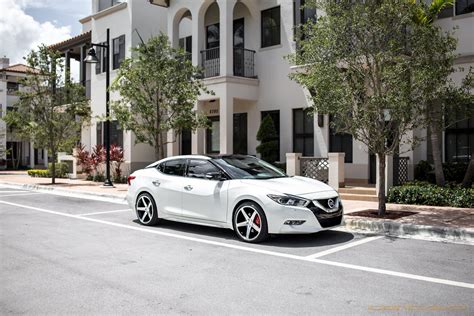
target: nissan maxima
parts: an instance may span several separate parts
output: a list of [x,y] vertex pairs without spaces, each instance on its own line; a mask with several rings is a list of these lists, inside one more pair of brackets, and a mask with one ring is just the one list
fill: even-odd
[[337,192],[329,186],[319,181],[299,176],[288,176],[278,168],[253,156],[239,155],[206,156],[190,155],[170,157],[156,162],[143,169],[136,171],[128,177],[129,187],[127,197],[128,204],[132,208],[141,224],[149,226],[158,224],[161,219],[230,229],[234,230],[239,239],[246,242],[256,243],[264,240],[271,234],[296,234],[313,233],[333,228],[341,224],[343,217],[343,207]]

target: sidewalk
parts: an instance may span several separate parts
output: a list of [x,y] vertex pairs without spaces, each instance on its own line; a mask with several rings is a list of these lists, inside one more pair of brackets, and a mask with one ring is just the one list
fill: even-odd
[[[414,214],[396,219],[385,219],[359,216],[356,212],[377,209],[377,202],[343,200],[345,215],[345,227],[350,230],[383,234],[394,236],[402,236],[407,235],[425,237],[447,241],[470,243],[474,244],[474,209],[445,207],[387,204],[387,211],[398,211],[413,212]],[[51,190],[74,194],[84,194],[124,200],[127,190],[127,184],[114,184],[113,188],[102,187],[102,183],[83,180],[56,179],[57,183],[52,186],[50,178],[35,178],[28,176],[25,171],[0,171],[0,184],[7,184],[28,189],[47,191]]]

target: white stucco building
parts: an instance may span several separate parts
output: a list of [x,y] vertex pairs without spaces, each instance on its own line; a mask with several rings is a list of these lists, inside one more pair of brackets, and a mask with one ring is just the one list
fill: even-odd
[[0,58],[0,170],[7,169],[44,167],[48,160],[46,150],[35,148],[33,143],[26,139],[22,139],[16,134],[14,129],[7,127],[5,121],[2,119],[7,112],[13,110],[15,105],[19,101],[18,91],[22,91],[24,88],[21,83],[21,79],[23,79],[31,69],[25,65],[21,64],[10,65],[10,60],[6,57]]
[[[83,25],[83,40],[76,51],[83,60],[87,41],[98,43],[105,41],[106,29],[110,28],[113,49],[111,57],[112,81],[116,70],[122,58],[130,56],[130,48],[139,44],[139,35],[145,39],[162,32],[168,35],[172,45],[182,47],[190,53],[193,63],[204,68],[205,82],[215,95],[202,95],[196,105],[196,109],[206,114],[211,122],[211,129],[183,133],[178,137],[178,141],[167,146],[167,154],[241,153],[255,155],[258,143],[256,137],[261,120],[266,115],[272,115],[279,137],[279,159],[284,163],[286,153],[301,152],[305,156],[327,157],[328,152],[345,152],[345,172],[346,182],[359,183],[375,182],[375,161],[367,151],[366,146],[352,139],[351,135],[334,135],[329,128],[329,117],[320,115],[309,116],[302,110],[308,107],[307,92],[288,77],[292,67],[284,57],[295,51],[294,27],[315,16],[316,12],[308,9],[301,10],[305,0],[131,0],[124,2],[113,0],[92,0],[92,14],[80,20]],[[473,1],[457,1],[456,7],[446,11],[438,22],[445,30],[457,25],[456,35],[459,39],[457,64],[467,67],[474,65],[474,24]],[[471,156],[474,146],[474,118],[465,124],[445,133],[443,148],[446,161]],[[91,105],[94,115],[105,114],[105,74],[101,65],[87,66],[81,63],[81,80],[90,90]],[[144,166],[153,160],[153,150],[144,144],[135,145],[133,134],[121,131],[116,124],[112,124],[112,142],[122,144],[131,170]],[[103,141],[103,130],[101,122],[94,121],[91,126],[83,130],[82,141],[88,148]],[[427,142],[415,149],[402,155],[409,158],[409,177],[413,177],[413,165],[419,161],[429,159]],[[73,41],[61,47],[65,52],[78,45]],[[413,131],[421,136],[425,131]],[[120,97],[112,94],[112,99]]]

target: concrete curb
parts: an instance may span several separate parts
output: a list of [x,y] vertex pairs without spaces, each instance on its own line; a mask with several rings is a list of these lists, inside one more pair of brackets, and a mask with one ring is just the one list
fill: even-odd
[[344,220],[344,227],[350,230],[369,232],[391,236],[401,237],[406,236],[437,239],[445,241],[456,242],[461,243],[474,244],[474,229],[468,228],[457,228],[437,226],[422,225],[402,223],[389,220],[372,220],[353,218],[349,218],[349,213]]
[[37,191],[47,193],[67,194],[71,196],[82,197],[93,197],[105,199],[108,199],[115,202],[124,203],[126,202],[125,196],[121,196],[114,194],[102,193],[86,191],[74,190],[62,188],[52,187],[42,185],[30,184],[22,184],[10,182],[0,181],[0,184],[20,189]]

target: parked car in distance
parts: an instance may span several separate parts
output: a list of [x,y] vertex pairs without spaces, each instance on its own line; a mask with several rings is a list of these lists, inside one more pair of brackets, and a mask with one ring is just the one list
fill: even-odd
[[217,227],[232,229],[240,240],[253,243],[261,242],[271,234],[296,234],[313,233],[339,226],[343,219],[343,207],[337,192],[327,185],[319,181],[299,176],[290,177],[279,169],[264,161],[252,156],[240,155],[228,155],[212,156],[189,155],[171,157],[156,162],[143,169],[136,171],[128,177],[129,187],[127,197],[128,204],[132,208],[141,224],[149,226],[158,224],[161,219]]

